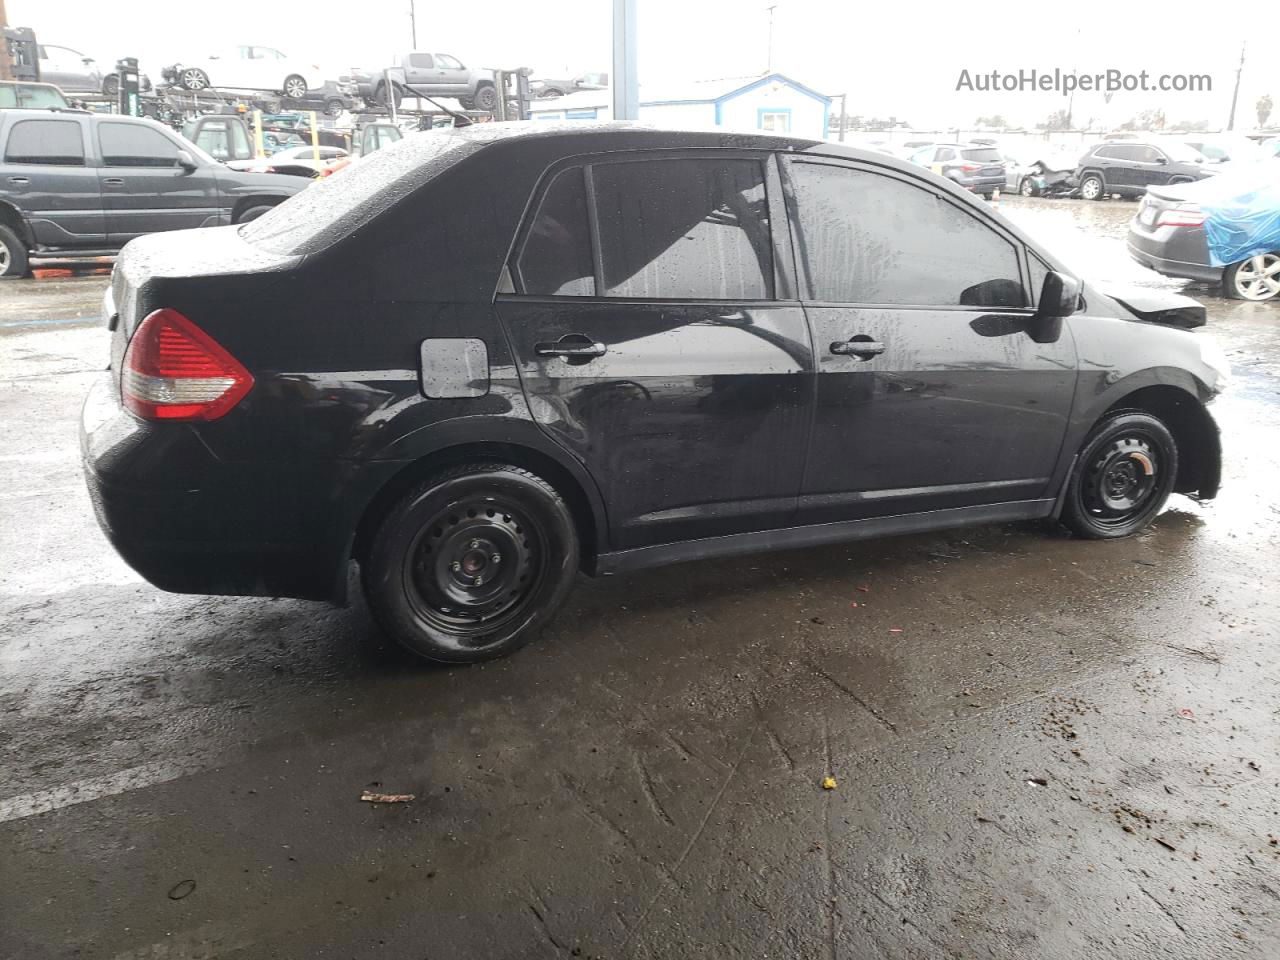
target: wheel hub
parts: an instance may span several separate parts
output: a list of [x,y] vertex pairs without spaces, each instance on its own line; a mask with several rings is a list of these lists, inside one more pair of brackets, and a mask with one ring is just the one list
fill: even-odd
[[519,604],[534,582],[538,549],[531,525],[512,509],[492,501],[476,501],[452,506],[425,527],[411,553],[410,585],[423,614],[436,622],[461,629],[498,618]]
[[1100,450],[1090,466],[1088,477],[1083,489],[1085,504],[1098,519],[1118,524],[1127,522],[1146,508],[1159,485],[1156,456],[1151,446],[1144,437],[1119,437]]

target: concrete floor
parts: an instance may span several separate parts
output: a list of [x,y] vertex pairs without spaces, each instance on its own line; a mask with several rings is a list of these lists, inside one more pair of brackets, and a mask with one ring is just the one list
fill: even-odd
[[[1280,706],[1277,471],[1280,467],[1280,306],[1226,302],[1196,289],[1236,367],[1237,383],[1215,406],[1228,454],[1223,497],[1205,508],[1177,497],[1151,530],[1122,543],[1081,543],[1044,524],[1010,525],[669,568],[580,586],[543,640],[508,660],[464,670],[424,668],[385,646],[359,607],[165,595],[140,582],[112,553],[93,522],[78,471],[75,429],[79,398],[107,352],[104,331],[81,325],[0,327],[0,958],[209,958],[804,957],[827,958],[1272,958],[1280,955]],[[1005,210],[1089,273],[1178,288],[1125,262],[1118,242],[1133,205],[1006,201]],[[417,794],[408,805],[362,804],[363,789]]]

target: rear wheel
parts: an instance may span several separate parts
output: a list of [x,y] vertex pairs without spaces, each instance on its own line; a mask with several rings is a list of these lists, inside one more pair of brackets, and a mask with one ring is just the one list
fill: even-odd
[[273,209],[274,204],[258,204],[247,208],[238,215],[235,221],[237,224],[246,223],[254,220]]
[[1104,198],[1105,194],[1105,183],[1100,175],[1091,173],[1085,176],[1081,182],[1081,197],[1087,200],[1100,200]]
[[335,98],[329,98],[325,104],[325,115],[331,118],[336,118],[341,115],[345,108],[345,104],[342,100]]
[[209,78],[203,70],[196,68],[189,68],[181,71],[179,78],[179,85],[189,91],[198,91],[206,89],[210,86]]
[[0,279],[11,279],[25,276],[28,268],[28,253],[25,245],[15,232],[7,226],[0,224]]
[[117,95],[119,90],[119,77],[115,74],[110,74],[103,79],[102,90],[103,95],[113,97]]
[[380,83],[375,91],[375,98],[380,106],[388,107],[393,104],[398,110],[403,100],[403,91],[397,86],[393,84],[388,88],[387,83]]
[[1231,298],[1257,301],[1263,301],[1273,299],[1280,295],[1280,251],[1258,255],[1225,268],[1223,281],[1225,290]]
[[1108,539],[1128,536],[1146,527],[1162,508],[1172,490],[1178,468],[1178,451],[1172,435],[1162,421],[1144,412],[1129,411],[1118,413],[1104,420],[1094,428],[1080,453],[1069,482],[1061,520],[1079,536],[1092,539]]
[[477,463],[451,469],[413,489],[393,507],[380,524],[362,569],[365,593],[373,615],[390,636],[417,655],[440,662],[475,662],[502,656],[524,645],[550,620],[571,587],[578,565],[578,543],[568,506],[548,482],[511,464]]

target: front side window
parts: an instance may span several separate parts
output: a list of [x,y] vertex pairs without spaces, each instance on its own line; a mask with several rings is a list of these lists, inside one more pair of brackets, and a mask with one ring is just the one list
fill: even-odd
[[811,299],[828,302],[923,306],[1022,307],[1026,304],[1016,247],[996,231],[951,202],[922,187],[876,173],[828,164],[797,162],[791,163],[798,217],[797,237]]
[[139,124],[104,122],[98,126],[99,143],[105,166],[171,167],[176,166],[179,147],[158,130]]
[[570,296],[594,296],[595,288],[592,250],[583,169],[576,167],[561,171],[551,183],[543,197],[525,240],[517,265],[522,292],[533,295]]
[[627,298],[767,300],[773,297],[772,246],[762,163],[754,159],[651,159],[647,160],[597,164],[591,167],[605,296]]
[[435,60],[438,67],[445,69],[459,70],[464,68],[461,62],[449,55],[436,53]]
[[83,140],[80,124],[72,120],[47,120],[41,119],[20,121],[11,127],[5,153],[5,161],[13,163],[46,164],[64,166],[82,166],[84,162]]

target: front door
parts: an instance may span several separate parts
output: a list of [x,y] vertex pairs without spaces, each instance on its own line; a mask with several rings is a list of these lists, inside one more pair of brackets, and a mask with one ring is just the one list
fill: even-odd
[[584,463],[604,496],[613,546],[623,548],[784,526],[793,518],[803,465],[813,384],[811,347],[800,302],[782,297],[790,282],[780,269],[785,220],[777,169],[766,154],[693,151],[574,163],[549,176],[521,236],[512,266],[517,293],[499,297],[498,309],[511,337],[532,413],[541,428]]
[[132,238],[148,233],[216,224],[219,211],[217,180],[212,166],[205,165],[189,170],[178,165],[177,156],[182,147],[178,141],[157,128],[138,122],[104,120],[96,124],[102,162],[99,172],[107,228],[112,244],[122,244]]
[[19,118],[9,128],[3,159],[6,170],[0,181],[0,198],[10,199],[23,213],[31,227],[37,245],[62,248],[88,248],[106,246],[107,238],[97,171],[86,164],[85,124],[79,118],[46,118],[37,114],[23,119],[23,111],[13,111],[12,115]]
[[434,55],[435,71],[435,78],[432,83],[446,91],[458,93],[465,93],[469,88],[470,72],[455,58],[447,54],[438,53]]
[[920,179],[836,161],[796,160],[786,162],[795,200],[795,239],[818,364],[815,412],[800,507],[801,520],[819,522],[1044,498],[1060,452],[1075,388],[1076,358],[1069,330],[1055,343],[1035,343],[1026,331],[1032,313],[1027,274],[1032,270],[1023,245],[987,217]]

